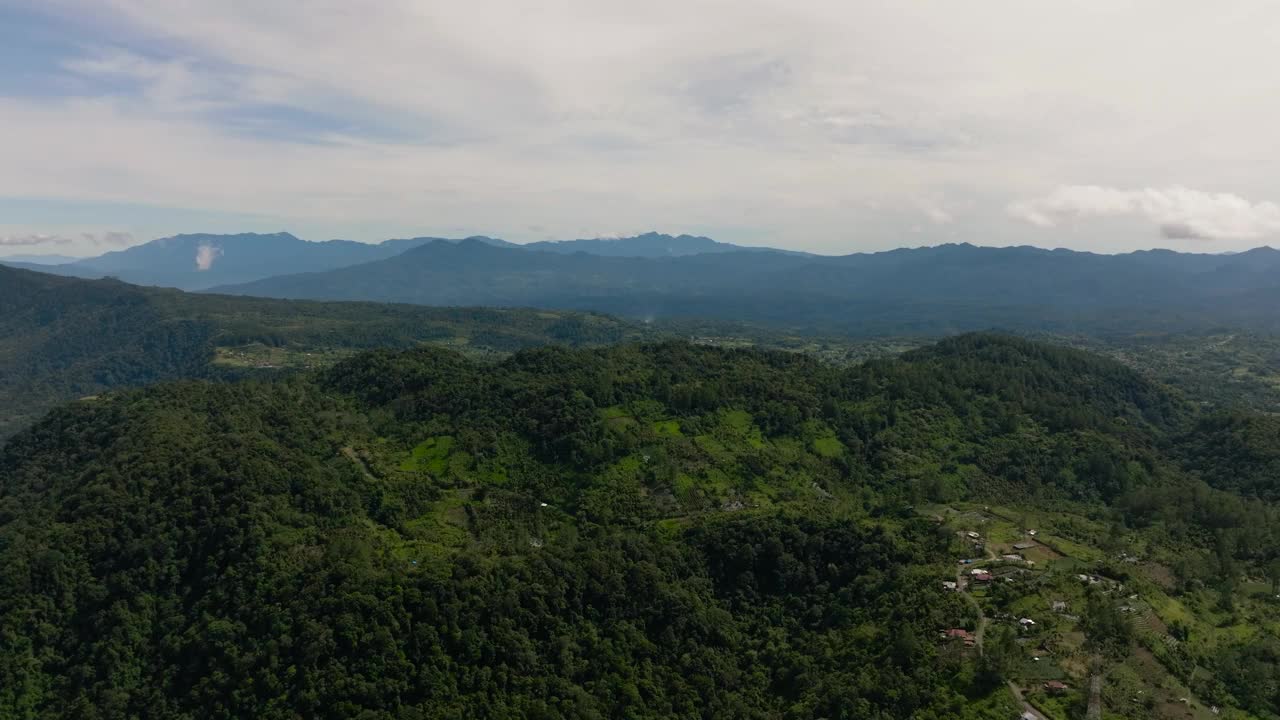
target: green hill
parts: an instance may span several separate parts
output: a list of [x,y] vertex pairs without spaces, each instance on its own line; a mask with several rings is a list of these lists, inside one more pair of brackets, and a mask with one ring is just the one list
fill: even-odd
[[[941,587],[967,549],[924,508],[972,501],[1021,507],[1052,524],[1054,553],[1109,574],[1116,540],[1139,545],[1187,605],[1202,593],[1252,604],[1241,583],[1263,574],[1280,546],[1280,520],[1274,507],[1227,492],[1216,463],[1199,466],[1170,447],[1198,421],[1197,409],[1116,363],[1087,354],[999,336],[961,336],[896,358],[839,369],[802,355],[665,343],[589,349],[534,348],[490,364],[438,347],[363,352],[328,368],[263,381],[170,383],[61,407],[0,450],[0,717],[645,718],[1006,718],[1017,714],[1003,679],[1025,677],[1012,636],[994,644],[990,659],[937,640],[941,628],[975,627],[977,606]],[[1219,704],[1273,718],[1275,629],[1263,626],[1185,650],[1197,691]],[[1083,622],[1085,651],[1121,658],[1133,647],[1114,599],[1095,591]],[[1117,717],[1142,717],[1118,702],[1107,707]],[[1051,576],[1070,583],[1075,569]]]
[[263,369],[316,366],[370,347],[409,347],[422,342],[447,344],[474,353],[506,353],[540,343],[595,344],[645,337],[643,330],[608,317],[593,314],[506,309],[430,308],[359,303],[294,302],[193,294],[130,285],[116,281],[67,278],[0,266],[0,439],[35,420],[53,405],[115,388],[183,378],[235,377]]

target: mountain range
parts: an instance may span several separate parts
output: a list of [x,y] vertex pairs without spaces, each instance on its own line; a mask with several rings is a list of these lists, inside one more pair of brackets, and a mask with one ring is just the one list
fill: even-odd
[[[278,275],[324,271],[393,257],[405,251],[431,242],[456,243],[463,240],[427,237],[388,240],[375,244],[341,240],[311,242],[285,232],[270,234],[249,233],[232,235],[184,234],[158,239],[144,244],[90,258],[79,259],[56,256],[14,256],[0,259],[0,264],[83,278],[113,277],[134,284],[201,290],[220,285],[243,283]],[[629,238],[572,240],[560,242],[546,241],[520,245],[481,235],[465,239],[497,247],[534,250],[564,254],[584,252],[597,255],[624,257],[660,257],[756,251],[787,252],[744,247],[688,235],[672,236],[652,232]]]
[[320,271],[387,258],[431,240],[427,238],[389,240],[377,245],[343,240],[308,242],[288,233],[263,234],[248,233],[232,235],[186,234],[158,239],[144,244],[69,263],[34,267],[34,263],[6,262],[11,265],[82,278],[114,277],[133,284],[172,287],[189,290],[202,289],[221,284],[246,282],[280,273]]
[[808,253],[764,247],[750,247],[717,241],[706,237],[683,234],[675,236],[654,232],[650,232],[631,237],[583,239],[560,241],[542,241],[520,245],[495,243],[490,238],[479,238],[492,244],[565,254],[582,252],[593,255],[616,257],[644,257],[651,258],[741,252],[767,252],[804,256]]
[[1060,332],[1209,329],[1225,326],[1273,330],[1280,325],[1280,251],[1265,247],[1236,255],[1183,254],[1162,250],[1113,255],[1025,247],[991,248],[963,244],[831,257],[765,251],[705,253],[681,256],[633,257],[554,253],[528,248],[499,247],[479,240],[424,243],[394,258],[316,273],[299,273],[213,289],[217,292],[287,298],[384,301],[437,305],[528,306],[592,310],[639,318],[697,317],[744,320],[858,334],[939,334],[995,327]]
[[51,273],[90,278],[109,276],[135,284],[275,298],[393,302],[429,305],[532,307],[599,311],[639,319],[661,318],[731,320],[853,335],[934,335],[991,328],[1088,334],[1240,328],[1269,331],[1280,327],[1280,252],[1267,246],[1230,256],[1154,250],[1115,255],[1024,247],[993,248],[959,244],[833,256],[740,246],[695,236],[648,233],[632,237],[518,244],[483,236],[460,239],[419,237],[369,244],[340,240],[308,242],[287,233],[227,235],[183,234],[96,257],[58,265],[8,264]]

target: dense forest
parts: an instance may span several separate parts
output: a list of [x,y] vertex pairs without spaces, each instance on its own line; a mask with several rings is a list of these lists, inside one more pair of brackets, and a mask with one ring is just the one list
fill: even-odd
[[[33,422],[54,405],[108,390],[179,379],[228,379],[328,366],[364,348],[409,348],[424,343],[453,347],[473,357],[498,359],[520,349],[553,343],[571,346],[596,346],[620,342],[681,338],[715,346],[775,348],[807,354],[838,366],[856,365],[869,358],[890,356],[932,341],[926,334],[859,338],[749,322],[670,318],[641,323],[593,313],[520,309],[429,307],[370,303],[294,301],[198,294],[130,285],[113,280],[80,280],[0,266],[0,440]],[[1238,406],[1273,412],[1280,410],[1280,353],[1270,336],[1247,334],[1062,337],[1040,333],[1048,342],[1067,343],[1114,357],[1184,391],[1191,398],[1226,408]]]
[[[920,508],[975,500],[1055,514],[1062,542],[1140,545],[1149,562],[1173,569],[1166,590],[1187,606],[1207,592],[1229,605],[1245,584],[1280,566],[1280,515],[1274,505],[1276,441],[1265,417],[1211,415],[1120,364],[1085,353],[1002,336],[971,334],[889,358],[839,368],[800,354],[715,348],[676,342],[592,348],[541,347],[487,363],[441,347],[370,351],[313,371],[231,383],[188,381],[108,394],[60,407],[0,450],[0,716],[19,718],[410,718],[507,717],[1008,718],[1018,713],[1001,698],[1019,640],[1000,625],[982,656],[937,642],[940,629],[978,626],[977,607],[942,587],[962,549],[955,534]],[[1259,631],[1160,650],[1159,660],[1215,704],[1272,719],[1280,706],[1275,634]],[[1080,620],[1099,657],[1121,656],[1135,641],[1118,609],[1094,592]],[[1134,572],[1112,564],[1110,550],[1094,571],[1123,579]],[[983,602],[1016,608],[1011,589]],[[1191,623],[1169,633],[1209,632]],[[1215,609],[1224,620],[1245,607]]]
[[296,302],[194,294],[131,285],[114,280],[80,280],[0,266],[0,439],[35,420],[55,404],[117,388],[185,378],[236,378],[258,370],[282,367],[310,354],[332,360],[360,349],[379,347],[405,348],[424,342],[444,343],[477,353],[508,353],[521,348],[552,342],[570,345],[598,344],[646,337],[644,329],[602,315],[513,309],[433,308],[357,303]]

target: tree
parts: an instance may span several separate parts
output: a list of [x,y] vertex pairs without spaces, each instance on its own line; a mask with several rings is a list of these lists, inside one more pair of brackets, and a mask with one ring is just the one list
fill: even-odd
[[990,626],[985,633],[982,657],[980,663],[981,674],[986,685],[991,686],[1011,679],[1022,658],[1021,649],[1017,642],[1017,634],[1012,627],[1003,624]]

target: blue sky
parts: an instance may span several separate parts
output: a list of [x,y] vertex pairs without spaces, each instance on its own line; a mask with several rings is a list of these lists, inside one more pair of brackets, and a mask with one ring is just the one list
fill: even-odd
[[957,241],[1119,251],[1158,246],[1201,251],[1237,250],[1278,241],[1280,176],[1272,50],[1280,43],[1280,6],[1269,0],[1235,0],[1225,6],[1186,0],[1086,0],[1049,6],[1017,0],[949,1],[789,0],[548,0],[544,3],[313,0],[7,0],[0,13],[0,253],[91,253],[176,232],[289,231],[309,239],[488,234],[517,241],[623,235],[652,230],[699,233],[730,241],[835,253]]

